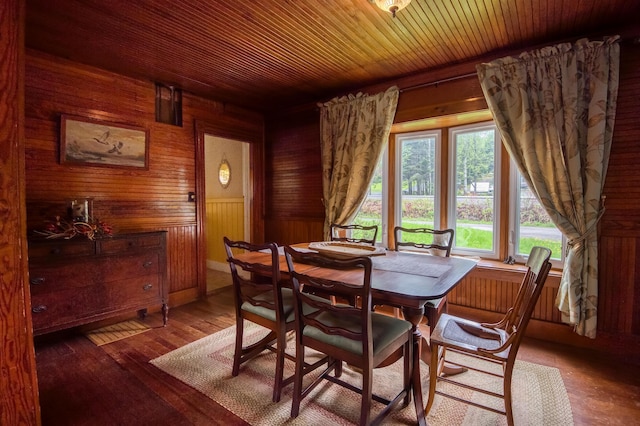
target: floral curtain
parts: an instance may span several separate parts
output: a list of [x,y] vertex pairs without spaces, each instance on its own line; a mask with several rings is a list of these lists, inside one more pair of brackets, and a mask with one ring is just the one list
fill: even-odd
[[360,93],[333,99],[321,105],[320,125],[323,178],[323,200],[325,208],[324,236],[328,241],[331,223],[346,224],[352,220],[366,196],[373,175],[383,149],[388,140],[399,97],[399,89],[394,86],[384,92],[371,96]]
[[573,44],[566,43],[479,65],[477,69],[482,88],[506,147],[529,186],[551,217],[555,224],[568,239],[568,251],[556,303],[562,314],[563,321],[574,326],[576,334],[595,338],[597,325],[598,283],[597,224],[604,211],[604,197],[602,191],[606,174],[614,124],[618,86],[619,64],[619,49],[618,36],[595,42],[583,39]]

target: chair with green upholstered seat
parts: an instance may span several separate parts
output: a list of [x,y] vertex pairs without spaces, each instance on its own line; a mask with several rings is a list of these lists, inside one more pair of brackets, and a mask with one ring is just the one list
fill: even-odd
[[[412,328],[410,323],[404,320],[372,312],[371,281],[372,262],[370,258],[334,259],[318,253],[301,253],[285,245],[285,253],[294,289],[294,308],[296,312],[296,367],[291,415],[297,417],[302,399],[322,380],[328,380],[358,393],[362,396],[360,424],[377,424],[397,405],[403,400],[405,407],[410,401],[412,362]],[[392,400],[382,398],[374,393],[373,369],[400,352],[404,356],[404,377],[398,393]],[[303,388],[303,378],[308,372],[304,362],[307,347],[325,354],[334,361],[309,384]],[[362,387],[358,388],[340,380],[343,360],[362,373]],[[308,295],[313,292],[336,296],[341,300],[360,300],[358,305],[322,303]],[[357,270],[359,282],[348,283],[339,281],[340,269]],[[371,420],[372,399],[382,403],[386,406],[375,418]],[[312,264],[320,268],[306,268],[304,274],[295,270],[298,264]],[[312,306],[315,311],[301,309],[306,305]],[[335,370],[335,375],[330,375]]]
[[[293,381],[293,377],[284,378],[284,361],[286,356],[286,333],[294,328],[293,294],[291,289],[281,288],[280,283],[279,258],[278,249],[275,243],[269,243],[257,245],[241,241],[231,241],[224,236],[225,248],[232,275],[236,317],[236,339],[232,375],[237,376],[240,370],[240,366],[265,350],[270,350],[276,353],[275,381],[272,400],[277,403],[280,399],[282,388]],[[243,347],[243,333],[245,320],[253,322],[271,330],[266,336],[256,343]],[[271,265],[267,266],[259,264],[243,262],[234,256],[234,252],[242,250],[252,252],[265,251],[271,255]]]

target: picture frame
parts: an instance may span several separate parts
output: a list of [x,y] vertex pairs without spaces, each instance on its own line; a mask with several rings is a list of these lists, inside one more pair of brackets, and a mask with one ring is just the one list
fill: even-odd
[[62,115],[60,130],[60,164],[142,169],[148,170],[149,164],[149,133],[147,129],[127,124],[104,121],[85,117]]

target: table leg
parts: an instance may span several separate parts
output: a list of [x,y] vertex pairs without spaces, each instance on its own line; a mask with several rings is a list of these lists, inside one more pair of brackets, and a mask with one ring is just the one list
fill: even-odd
[[426,422],[423,399],[420,366],[421,352],[421,347],[425,343],[428,345],[422,336],[419,326],[424,314],[424,309],[408,308],[404,307],[403,312],[404,318],[412,324],[413,338],[413,371],[411,381],[412,381],[413,397],[418,423],[420,426],[426,426]]

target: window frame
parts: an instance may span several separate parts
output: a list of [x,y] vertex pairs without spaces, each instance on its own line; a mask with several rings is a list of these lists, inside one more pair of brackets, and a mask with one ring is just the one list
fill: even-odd
[[435,137],[435,154],[434,165],[435,181],[434,186],[435,190],[434,197],[434,228],[439,229],[441,221],[441,190],[442,184],[441,180],[442,138],[442,129],[433,129],[427,130],[395,134],[395,168],[394,185],[395,189],[394,198],[394,226],[402,226],[402,146],[403,142],[420,138],[425,138]]
[[[389,244],[388,226],[389,220],[389,178],[388,180],[389,172],[389,143],[387,143],[381,156],[382,166],[382,191],[381,198],[382,196],[381,204],[382,208],[381,219],[381,245],[388,248]],[[377,241],[375,245],[378,245]]]
[[488,259],[500,259],[500,245],[502,228],[501,223],[502,217],[500,208],[502,195],[501,186],[502,179],[501,170],[502,158],[501,154],[502,150],[502,143],[497,126],[493,120],[457,126],[448,127],[448,148],[449,152],[448,165],[447,188],[447,202],[448,206],[447,215],[447,227],[455,230],[457,235],[456,200],[457,202],[456,189],[456,135],[462,133],[468,133],[472,130],[481,131],[491,129],[494,131],[494,150],[493,205],[493,233],[492,250],[487,250],[468,248],[461,248],[456,246],[455,241],[452,250],[452,254],[472,256],[478,256]]
[[[517,253],[517,242],[519,239],[519,222],[521,187],[519,184],[521,174],[514,160],[510,158],[509,163],[510,170],[509,177],[510,198],[509,209],[509,225],[508,254],[513,258],[515,262],[522,263],[526,263],[529,255]],[[565,261],[567,249],[567,237],[562,233],[562,246],[559,259],[554,257],[550,259],[552,267],[562,269]]]

